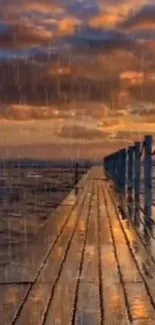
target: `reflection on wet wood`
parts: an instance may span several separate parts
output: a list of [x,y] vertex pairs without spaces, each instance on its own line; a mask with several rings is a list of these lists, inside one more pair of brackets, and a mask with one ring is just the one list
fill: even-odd
[[[33,241],[17,251],[12,261],[0,266],[0,281],[5,283],[0,284],[0,325],[8,325],[98,325],[103,323],[107,325],[155,325],[155,263],[151,255],[151,250],[147,249],[130,223],[120,217],[111,195],[112,191],[108,181],[104,177],[103,168],[95,167],[89,171],[87,177],[80,181],[82,185],[78,194],[71,192],[65,202],[56,209],[55,217],[47,220]],[[7,284],[7,280],[13,283]]]
[[84,253],[83,262],[81,266],[81,274],[77,293],[78,297],[77,298],[77,302],[75,314],[75,324],[78,325],[86,324],[97,325],[101,324],[101,316],[102,318],[100,307],[100,303],[99,280],[99,271],[98,267],[99,263],[98,238],[98,230],[97,223],[98,213],[97,202],[98,204],[97,197],[97,182],[94,186],[94,190],[91,202],[91,206],[90,210],[89,219],[86,237],[86,243]]
[[[101,211],[101,207],[104,203],[104,217],[101,213],[99,220],[100,230],[103,230],[103,225],[106,223],[106,228],[104,228],[108,230],[108,236],[110,239],[110,244],[102,245],[101,248],[101,264],[103,272],[102,273],[102,288],[104,295],[103,301],[103,305],[105,324],[114,324],[112,325],[122,324],[129,325],[129,318],[126,301],[125,300],[122,283],[121,284],[121,279],[118,262],[116,255],[115,248],[116,250],[115,244],[115,240],[110,218],[112,213],[109,213],[109,205],[107,205],[107,196],[105,196],[105,192],[102,187],[103,185],[100,180],[99,185],[99,211]],[[122,243],[123,238],[122,236],[121,243]],[[102,237],[102,233],[100,232],[100,233]],[[104,235],[105,231],[103,231]]]
[[8,325],[12,324],[13,320],[15,316],[18,312],[21,304],[27,292],[28,288],[29,285],[25,285],[21,284],[15,285],[10,284],[6,285],[0,285],[0,324],[4,325]]

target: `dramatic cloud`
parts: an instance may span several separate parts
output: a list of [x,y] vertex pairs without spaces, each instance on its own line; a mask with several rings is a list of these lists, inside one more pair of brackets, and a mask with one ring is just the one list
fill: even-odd
[[[37,120],[43,133],[42,138],[38,138],[40,146],[44,138],[63,145],[72,141],[76,143],[82,139],[84,143],[94,142],[101,143],[106,139],[110,148],[113,148],[113,142],[117,146],[124,141],[133,140],[131,134],[126,137],[124,132],[134,131],[136,126],[141,130],[150,127],[154,112],[149,114],[138,107],[138,112],[142,111],[143,119],[135,109],[139,102],[144,102],[147,107],[148,102],[154,102],[155,74],[155,6],[153,0],[99,0],[70,0],[48,0],[44,1],[34,0],[1,0],[0,27],[0,120],[10,123],[8,127],[12,129],[12,123],[25,123],[23,127],[25,131],[27,125],[33,121]],[[34,146],[37,133],[27,128],[21,141],[30,146],[34,135]],[[45,132],[44,124],[51,123],[52,131]],[[18,142],[18,137],[14,137],[14,142],[20,146]],[[27,139],[26,132],[31,132],[31,137]],[[10,145],[8,132],[6,145]],[[147,125],[144,125],[144,120],[147,115]],[[98,154],[101,147],[99,143],[97,148]],[[80,124],[83,119],[85,125]],[[76,123],[71,123],[72,118]],[[80,154],[84,154],[83,148]]]
[[155,5],[148,4],[143,6],[138,10],[135,12],[130,13],[128,17],[125,20],[120,26],[120,27],[127,28],[150,28],[150,29],[154,27],[155,29]]

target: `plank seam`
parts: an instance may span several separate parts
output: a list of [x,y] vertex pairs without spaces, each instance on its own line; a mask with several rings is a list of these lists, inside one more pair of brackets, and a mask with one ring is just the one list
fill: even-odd
[[[86,242],[88,231],[88,226],[90,214],[91,206],[91,202],[93,195],[93,188],[92,191],[90,201],[87,217],[87,219],[85,235],[83,246],[83,250],[82,251],[80,264],[79,269],[79,275],[77,281],[75,295],[73,310],[71,322],[71,325],[74,325],[75,324],[76,314],[76,309],[78,301],[78,296],[80,283],[80,279],[81,277],[83,264],[84,260],[84,256],[85,250]],[[93,185],[94,187],[94,184]]]
[[105,321],[104,316],[104,294],[102,286],[102,281],[103,277],[101,261],[101,240],[100,223],[101,218],[100,213],[100,206],[99,189],[99,185],[97,181],[98,188],[97,193],[97,219],[98,237],[98,265],[99,283],[99,287],[100,303],[101,319],[101,323],[99,324],[103,325]]
[[[72,209],[65,221],[57,236],[49,249],[41,265],[41,266],[38,271],[33,282],[31,283],[30,284],[29,288],[28,288],[24,298],[23,299],[18,309],[18,310],[15,315],[11,325],[15,325],[19,317],[26,302],[30,293],[33,288],[33,286],[36,282],[46,262],[54,247],[64,230],[66,225],[68,222],[78,202],[79,197],[83,196],[82,195],[82,193],[80,193],[75,204]],[[85,199],[86,193],[82,202],[83,203]]]
[[149,288],[141,271],[138,264],[136,259],[130,246],[130,241],[128,240],[128,236],[127,236],[125,231],[120,221],[119,215],[117,210],[116,203],[110,191],[108,189],[109,195],[111,198],[111,200],[113,204],[114,208],[116,212],[116,215],[118,220],[123,233],[127,244],[133,258],[138,270],[139,270],[139,272],[143,280],[143,283],[146,289],[146,291],[150,300],[151,304],[155,310],[155,304],[152,298],[151,294],[149,290]]
[[117,263],[118,275],[119,273],[120,282],[122,286],[125,302],[127,313],[128,317],[130,322],[132,322],[132,316],[130,310],[127,294],[125,287],[121,270],[119,263],[117,252],[115,241],[115,240],[112,227],[112,223],[110,217],[110,213],[108,208],[108,204],[105,192],[105,189],[102,187],[103,196],[106,208],[107,215],[110,229],[111,233],[111,235],[113,243],[113,249],[115,257]]
[[63,258],[60,267],[57,277],[52,287],[51,294],[47,304],[47,307],[43,317],[42,321],[40,325],[44,325],[46,321],[48,314],[49,309],[52,302],[52,301],[54,294],[56,286],[58,282],[66,260],[69,249],[77,227],[80,217],[81,212],[87,196],[87,194],[86,194],[82,203],[81,206],[80,210],[78,214],[77,219],[75,224],[74,229],[72,233],[66,248],[66,250]]

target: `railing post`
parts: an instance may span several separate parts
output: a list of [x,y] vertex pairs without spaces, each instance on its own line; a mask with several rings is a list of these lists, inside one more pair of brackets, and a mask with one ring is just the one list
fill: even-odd
[[114,170],[114,166],[113,159],[114,159],[113,156],[115,155],[111,154],[111,177],[113,180]]
[[127,187],[128,193],[127,197],[128,203],[128,209],[129,215],[132,219],[133,213],[133,160],[134,146],[129,146],[128,151],[128,189]]
[[75,187],[75,193],[77,196],[78,192],[78,189],[76,185],[77,185],[79,178],[78,164],[77,162],[75,165],[75,180],[74,178],[75,185],[74,183]]
[[126,210],[125,201],[126,183],[126,149],[122,148],[119,153],[120,158],[119,171],[120,169],[119,176],[119,196],[120,206],[123,219],[124,218],[126,218]]
[[147,135],[146,137],[145,135],[145,144],[144,148],[145,152],[144,157],[144,203],[145,221],[145,225],[149,227],[151,226],[151,222],[152,206],[152,137],[151,135]]
[[[155,155],[155,151],[152,152],[152,135],[147,135],[141,149],[141,142],[135,142],[135,146],[130,146],[126,152],[126,149],[122,149],[104,158],[104,165],[107,176],[110,176],[113,180],[116,186],[117,191],[119,195],[121,208],[123,203],[123,198],[126,197],[128,213],[129,217],[134,219],[135,225],[139,226],[140,218],[140,201],[141,167],[141,158],[143,151],[145,152],[144,159],[144,218],[145,224],[144,229],[146,233],[147,227],[152,228],[152,221],[151,217],[152,213],[152,155]],[[127,193],[125,192],[127,188]]]
[[121,193],[125,194],[126,178],[126,149],[121,149],[119,153],[119,186]]
[[121,153],[120,149],[117,153],[117,180],[116,184],[118,192],[119,192],[120,188],[120,184],[121,174]]
[[134,194],[135,202],[134,217],[134,221],[137,226],[139,226],[140,210],[140,176],[141,166],[140,155],[140,151],[141,145],[139,141],[135,142],[135,166],[134,171],[135,175],[134,180]]
[[116,185],[117,179],[117,152],[115,152],[114,155],[114,181]]

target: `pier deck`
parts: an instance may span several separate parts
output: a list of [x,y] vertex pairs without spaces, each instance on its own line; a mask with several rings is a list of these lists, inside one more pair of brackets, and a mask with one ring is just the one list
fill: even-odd
[[10,260],[0,265],[0,325],[74,325],[151,325],[155,325],[155,258],[149,246],[149,240],[147,246],[129,222],[122,219],[118,212],[115,198],[109,182],[106,178],[101,167],[93,167],[78,185],[79,189],[77,194],[73,190],[56,210],[55,215],[50,218],[40,230],[37,236],[27,246],[20,248],[16,252],[10,253]]

